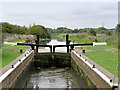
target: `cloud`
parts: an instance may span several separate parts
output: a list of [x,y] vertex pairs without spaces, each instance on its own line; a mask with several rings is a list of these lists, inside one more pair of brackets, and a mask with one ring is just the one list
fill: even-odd
[[118,13],[117,7],[117,3],[114,2],[110,3],[102,2],[100,3],[96,2],[92,3],[88,2],[87,3],[83,2],[75,3],[68,3],[64,2],[58,3],[56,2],[52,3],[45,3],[41,2],[37,3],[33,2],[35,3],[24,2],[20,3],[14,3],[16,2],[11,3],[5,2],[7,3],[2,3],[2,13],[3,13],[2,17],[2,21],[7,21],[13,23],[22,25],[26,25],[33,24],[33,23],[40,24],[44,25],[48,27],[52,27],[55,28],[59,26],[64,26],[65,24],[69,27],[72,28],[89,27],[96,27],[100,26],[103,22],[105,22],[105,26],[108,27],[115,27],[115,26],[117,23],[117,11]]
[[120,0],[1,0],[1,2],[118,2]]

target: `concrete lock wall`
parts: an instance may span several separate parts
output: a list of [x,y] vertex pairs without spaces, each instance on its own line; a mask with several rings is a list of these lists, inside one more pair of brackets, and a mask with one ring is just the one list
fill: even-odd
[[[106,79],[104,78],[102,78],[106,76],[103,75],[103,77],[99,74],[101,74],[99,71],[99,73],[95,71],[97,71],[96,68],[92,68],[92,64],[91,67],[87,61],[85,61],[81,60],[80,57],[80,55],[79,57],[75,51],[71,51],[71,57],[75,62],[77,64],[78,68],[81,68],[84,73],[87,74],[88,77],[97,88],[106,88],[110,89],[111,88],[112,90],[112,83],[108,83]],[[88,63],[85,63],[86,62]]]
[[[92,89],[96,88],[96,87],[91,81],[88,77],[89,76],[85,73],[83,71],[71,57],[71,67],[76,76],[78,80],[82,82],[83,83],[78,83],[80,84],[81,88],[85,88]],[[84,81],[85,82],[83,82],[83,81]]]
[[[1,87],[0,90],[3,88],[9,88],[19,76],[24,70],[25,69],[28,64],[29,66],[29,64],[32,60],[34,56],[33,51],[31,51],[31,53],[24,58],[24,60],[15,68],[11,68],[13,69],[11,73],[7,74],[9,75],[5,77],[0,84],[3,86]],[[4,75],[4,74],[3,73],[3,75]]]
[[15,81],[29,64],[32,60],[34,58],[35,65],[44,67],[51,65],[49,66],[54,66],[58,65],[56,66],[61,67],[71,66],[71,59],[72,57],[72,61],[76,63],[77,67],[77,68],[81,69],[83,73],[85,73],[90,80],[94,85],[95,86],[98,88],[110,88],[108,89],[112,88],[112,83],[108,83],[105,76],[99,72],[96,68],[92,68],[92,64],[91,66],[87,61],[81,59],[79,55],[74,51],[72,49],[71,54],[65,53],[41,53],[35,54],[35,58],[34,55],[33,51],[31,51],[31,53],[25,57],[23,61],[15,68],[11,68],[13,69],[11,73],[7,74],[9,75],[3,79],[2,82],[0,82],[1,85],[0,86],[2,85],[2,88],[0,88],[0,90],[2,89],[3,88],[9,88]]

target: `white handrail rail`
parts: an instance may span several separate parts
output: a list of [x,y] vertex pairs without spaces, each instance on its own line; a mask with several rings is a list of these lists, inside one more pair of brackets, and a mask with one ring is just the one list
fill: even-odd
[[[117,73],[118,67],[119,66],[120,62],[117,64],[116,71],[115,71],[115,74],[113,79],[113,86],[114,86],[114,80],[115,80],[116,74]],[[118,83],[118,86],[119,86],[119,83]],[[120,78],[119,78],[120,79]],[[119,81],[118,82],[119,82]]]

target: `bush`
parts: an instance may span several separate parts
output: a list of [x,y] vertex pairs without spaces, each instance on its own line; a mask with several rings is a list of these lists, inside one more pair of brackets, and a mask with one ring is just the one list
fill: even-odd
[[115,29],[116,31],[116,33],[120,33],[120,24],[118,24]]
[[88,32],[89,36],[90,35],[96,36],[96,31],[94,29],[90,29]]
[[93,41],[98,42],[98,40],[96,39]]
[[117,48],[118,46],[118,35],[116,34],[111,35],[113,36],[108,37],[106,41],[107,41],[107,45]]
[[112,35],[112,31],[108,31],[107,30],[106,35],[111,36]]

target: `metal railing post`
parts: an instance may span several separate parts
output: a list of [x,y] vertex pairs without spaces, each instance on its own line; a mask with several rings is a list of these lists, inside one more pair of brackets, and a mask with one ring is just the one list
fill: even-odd
[[[120,63],[120,61],[117,65],[115,73],[113,80],[113,85],[114,87],[114,82],[116,75],[118,68],[118,67]],[[118,87],[119,87],[120,78],[119,76]]]
[[53,53],[55,53],[55,46],[53,46]]

